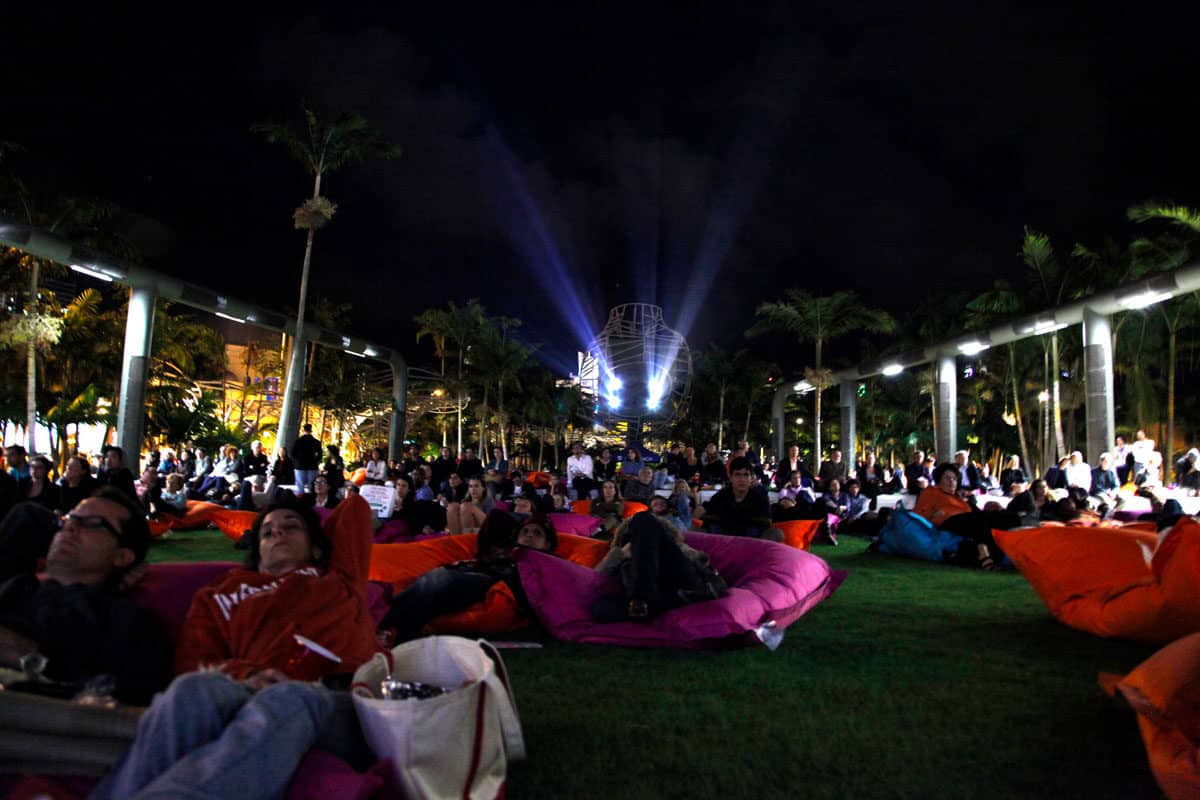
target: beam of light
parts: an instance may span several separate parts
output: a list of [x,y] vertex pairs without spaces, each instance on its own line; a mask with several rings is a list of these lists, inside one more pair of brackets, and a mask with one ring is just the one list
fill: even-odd
[[1136,310],[1144,308],[1170,298],[1170,294],[1162,293],[1151,290],[1148,290],[1143,292],[1122,298],[1118,298],[1118,302],[1123,308],[1131,310]]
[[668,377],[672,365],[670,363],[653,374],[648,382],[648,392],[646,404],[647,409],[651,411],[656,411],[660,409],[663,399],[668,387]]

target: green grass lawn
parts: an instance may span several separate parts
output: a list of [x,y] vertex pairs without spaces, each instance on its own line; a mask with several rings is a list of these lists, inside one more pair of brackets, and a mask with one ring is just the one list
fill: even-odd
[[[1099,671],[1126,673],[1156,648],[1099,639],[1055,623],[1020,574],[980,572],[866,554],[866,541],[844,537],[841,548],[817,547],[816,553],[851,575],[834,596],[792,625],[777,652],[761,647],[729,652],[654,651],[546,642],[544,649],[505,651],[526,736],[529,758],[510,767],[510,796],[516,798],[823,798],[895,797],[1136,798],[1161,796],[1150,774],[1132,712],[1103,694],[1095,682]],[[176,533],[151,549],[151,560],[237,560],[240,555],[218,531]]]

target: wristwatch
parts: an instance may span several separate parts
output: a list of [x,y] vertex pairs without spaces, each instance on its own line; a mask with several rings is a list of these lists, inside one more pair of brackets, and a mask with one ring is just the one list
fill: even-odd
[[48,664],[48,658],[39,652],[35,651],[26,654],[21,657],[19,661],[20,668],[25,674],[27,680],[35,682],[41,682],[45,681],[44,672]]

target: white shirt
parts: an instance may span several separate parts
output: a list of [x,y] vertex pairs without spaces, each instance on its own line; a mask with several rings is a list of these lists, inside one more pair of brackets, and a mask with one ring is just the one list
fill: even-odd
[[570,456],[567,460],[567,476],[568,480],[572,480],[576,477],[582,476],[588,478],[592,478],[594,473],[593,459],[585,453],[579,456]]
[[1066,474],[1068,486],[1077,486],[1082,488],[1086,491],[1090,491],[1091,487],[1091,468],[1085,461],[1078,464],[1068,464],[1066,468]]

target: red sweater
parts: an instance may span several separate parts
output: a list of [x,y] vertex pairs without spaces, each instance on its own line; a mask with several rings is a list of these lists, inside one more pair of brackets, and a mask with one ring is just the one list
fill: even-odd
[[176,672],[183,673],[205,666],[220,666],[233,677],[241,679],[270,666],[299,679],[317,677],[287,663],[303,651],[293,638],[298,633],[329,649],[342,659],[341,665],[317,660],[321,673],[351,672],[377,650],[374,621],[368,610],[366,592],[372,536],[371,515],[367,502],[355,494],[341,503],[323,527],[333,542],[332,560],[327,572],[311,566],[277,576],[237,568],[194,595],[176,654]]

